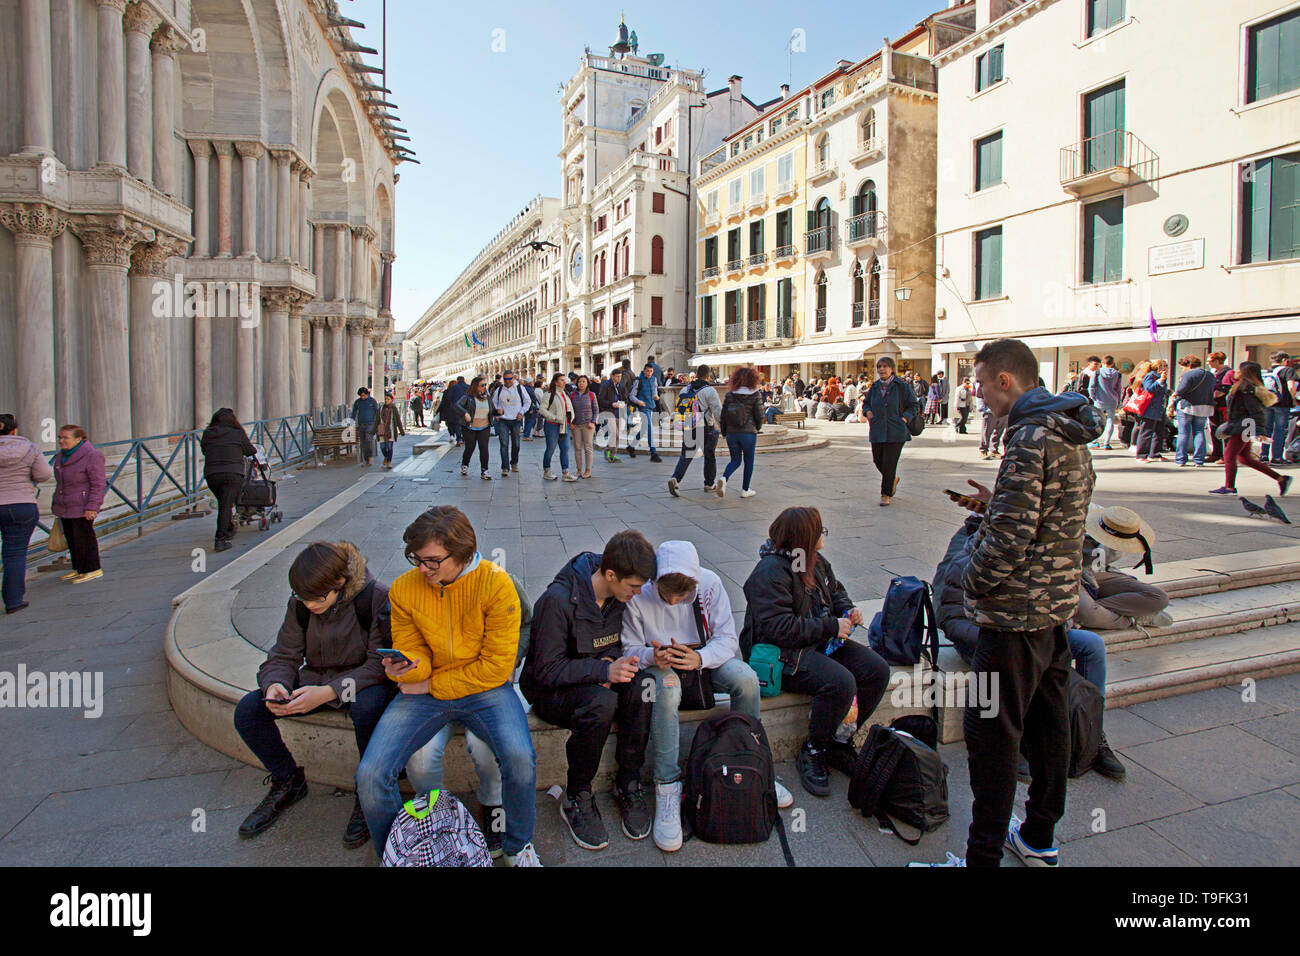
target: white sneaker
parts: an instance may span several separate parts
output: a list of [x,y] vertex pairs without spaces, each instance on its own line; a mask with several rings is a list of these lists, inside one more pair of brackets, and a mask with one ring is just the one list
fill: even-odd
[[949,850],[946,854],[946,861],[943,863],[934,863],[912,862],[908,864],[908,867],[966,867],[966,859],[958,857]]
[[545,469],[543,476],[544,480],[556,480],[557,476],[549,469]]
[[722,498],[725,495],[726,479],[719,476],[715,483],[715,491],[718,497]]
[[653,839],[659,849],[666,852],[674,852],[681,848],[683,840],[680,812],[683,789],[683,784],[679,781],[668,784],[655,784],[656,812],[653,828]]
[[741,498],[747,498],[752,497],[756,495],[756,491],[752,489],[743,490],[740,495]]
[[1057,848],[1036,849],[1028,846],[1020,835],[1020,831],[1023,821],[1013,814],[1011,818],[1005,842],[1005,846],[1013,851],[1027,866],[1036,867],[1057,867],[1059,862],[1059,853]]
[[568,482],[575,482],[579,479],[567,471],[562,474],[563,481]]
[[669,478],[667,484],[670,494],[674,497],[680,497],[678,490],[679,484],[676,478]]
[[775,781],[775,790],[778,809],[786,809],[792,806],[794,802],[794,798],[791,792],[778,781]]
[[507,854],[503,857],[507,867],[544,867],[541,862],[531,841],[523,847],[516,855]]

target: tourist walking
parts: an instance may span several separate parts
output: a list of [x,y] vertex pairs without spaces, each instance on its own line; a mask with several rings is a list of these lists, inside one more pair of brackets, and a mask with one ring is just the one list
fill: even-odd
[[245,458],[255,456],[257,452],[232,409],[223,407],[215,412],[200,439],[200,447],[204,455],[204,479],[217,501],[216,532],[213,549],[218,552],[230,549],[235,531],[233,509],[245,475]]
[[551,468],[554,451],[559,448],[563,481],[572,482],[578,479],[569,471],[569,422],[573,419],[574,409],[563,387],[565,377],[563,373],[555,372],[548,387],[538,393],[538,411],[543,422],[543,431],[546,443],[543,458],[543,477],[547,480],[557,480]]
[[57,485],[52,500],[52,511],[59,519],[69,546],[73,572],[62,576],[77,585],[103,576],[97,539],[93,524],[103,504],[107,490],[104,455],[90,443],[87,432],[78,425],[67,424],[58,432],[57,441],[60,451],[54,457],[53,470]]
[[0,553],[3,563],[3,583],[0,587],[6,614],[15,613],[29,606],[25,599],[25,575],[30,539],[38,524],[39,510],[37,505],[38,483],[50,481],[54,476],[53,471],[37,444],[18,434],[18,424],[13,414],[1,414],[0,419]]
[[463,444],[463,414],[459,407],[462,400],[470,392],[463,376],[458,376],[455,382],[449,386],[442,394],[439,404],[439,416],[448,429],[450,438],[454,440],[456,448]]
[[594,456],[594,438],[596,423],[600,413],[595,393],[591,391],[589,378],[586,374],[577,376],[574,391],[569,395],[573,410],[572,427],[572,440],[575,459],[574,468],[578,478],[591,478],[591,468]]
[[375,452],[375,429],[379,414],[379,406],[366,387],[362,386],[357,391],[357,398],[353,404],[351,414],[356,426],[362,464],[367,467],[372,465]]
[[489,438],[496,411],[488,397],[486,380],[481,376],[476,376],[470,384],[469,389],[455,407],[459,416],[464,443],[461,468],[461,476],[467,476],[468,466],[476,448],[478,449],[482,480],[490,480],[489,467]]
[[1269,421],[1268,412],[1278,401],[1278,396],[1263,383],[1261,366],[1257,362],[1245,361],[1240,364],[1227,397],[1227,422],[1219,427],[1219,431],[1224,440],[1224,458],[1225,478],[1224,485],[1209,492],[1213,494],[1237,495],[1235,483],[1239,463],[1266,475],[1278,483],[1280,495],[1286,495],[1292,480],[1291,476],[1282,476],[1252,454],[1252,442],[1265,436]]
[[[679,497],[678,488],[698,450],[702,448],[704,460],[704,491],[714,491],[716,484],[716,448],[719,437],[719,425],[722,413],[722,403],[715,388],[710,384],[712,371],[706,363],[697,367],[694,380],[683,387],[677,402],[677,410],[683,419],[683,446],[672,475],[668,481],[668,489],[673,497]],[[787,388],[794,389],[787,378]]]
[[1137,415],[1138,432],[1135,444],[1137,462],[1165,461],[1160,452],[1162,423],[1165,415],[1165,399],[1167,391],[1161,380],[1159,369],[1152,362],[1143,362],[1134,376],[1134,393],[1126,410]]
[[874,462],[881,476],[880,506],[889,506],[900,482],[897,471],[903,445],[912,438],[908,422],[914,416],[922,413],[915,392],[897,377],[893,359],[883,355],[876,363],[878,377],[869,387],[864,403],[867,408],[866,418],[870,423],[869,436]]
[[763,424],[763,403],[758,388],[760,381],[759,374],[753,366],[739,366],[730,376],[727,394],[721,405],[720,433],[727,441],[729,462],[721,477],[714,483],[717,497],[724,497],[727,482],[732,474],[743,465],[742,490],[740,497],[747,498],[757,494],[751,487],[758,434]]
[[421,392],[417,390],[410,399],[409,406],[413,415],[413,425],[416,427],[424,427],[423,413],[424,403]]
[[1088,385],[1088,395],[1097,409],[1104,417],[1105,422],[1102,434],[1090,447],[1112,450],[1112,439],[1115,433],[1117,412],[1120,406],[1123,384],[1121,372],[1115,366],[1114,356],[1106,355],[1102,360],[1101,365],[1093,372]]
[[376,428],[376,435],[383,458],[383,470],[391,470],[394,447],[397,437],[406,434],[406,430],[402,424],[400,410],[396,405],[392,394],[386,394],[380,410]]
[[1214,411],[1214,398],[1215,378],[1212,372],[1202,367],[1201,360],[1195,356],[1183,356],[1177,363],[1185,369],[1169,402],[1169,413],[1176,414],[1177,430],[1175,461],[1181,467],[1188,463],[1189,449],[1194,467],[1202,467],[1206,459],[1206,426]]
[[958,434],[967,434],[966,427],[973,399],[970,379],[966,378],[958,385],[954,397],[954,404],[958,419],[955,425],[955,429]]
[[1226,364],[1227,355],[1221,351],[1214,351],[1208,357],[1208,365],[1215,379],[1214,395],[1215,411],[1210,423],[1211,427],[1212,452],[1206,462],[1215,463],[1223,460],[1224,440],[1219,432],[1220,426],[1227,422],[1227,396],[1235,379],[1233,369]]
[[523,416],[532,408],[532,401],[523,385],[517,382],[513,372],[505,372],[501,386],[490,396],[496,413],[495,422],[499,443],[502,476],[507,477],[512,472],[518,472],[518,464]]
[[[599,411],[606,442],[604,455],[607,462],[616,463],[622,462],[615,453],[619,446],[620,419],[626,406],[621,388],[622,368],[615,367],[607,380],[600,383],[597,394]],[[630,456],[635,457],[635,450],[629,447]]]
[[[636,380],[630,396],[631,404],[638,410],[640,421],[644,426],[646,439],[649,449],[651,462],[658,463],[662,461],[655,448],[652,417],[659,403],[659,386],[653,363],[648,362]],[[629,435],[629,449],[639,440],[639,434],[635,437]]]

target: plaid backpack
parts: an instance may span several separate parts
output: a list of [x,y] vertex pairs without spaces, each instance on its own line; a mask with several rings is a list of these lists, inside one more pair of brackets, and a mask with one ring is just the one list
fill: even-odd
[[464,805],[446,790],[433,790],[430,794],[418,796],[406,802],[394,822],[385,844],[382,860],[384,866],[405,867],[487,867],[492,865],[482,832]]

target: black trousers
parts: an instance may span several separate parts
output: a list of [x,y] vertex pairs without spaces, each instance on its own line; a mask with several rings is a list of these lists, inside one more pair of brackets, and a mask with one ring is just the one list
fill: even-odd
[[77,573],[84,573],[99,570],[101,566],[96,534],[94,530],[92,521],[83,517],[75,518],[61,518],[60,521],[68,544],[72,566]]
[[414,424],[418,427],[424,427],[423,408],[421,407],[412,409],[414,420]]
[[215,537],[217,541],[230,540],[234,534],[233,508],[243,481],[242,476],[233,474],[215,474],[204,476],[209,488],[217,498],[217,525]]
[[[638,672],[631,681],[606,688],[597,684],[573,685],[552,690],[539,689],[531,700],[533,712],[547,722],[571,731],[566,747],[568,766],[566,788],[570,798],[591,789],[613,722],[618,721],[616,749],[616,779],[620,787],[639,777],[644,762],[654,696],[654,678]],[[651,690],[647,693],[646,680]]]
[[858,727],[869,719],[885,693],[890,675],[889,666],[881,656],[869,647],[850,641],[828,656],[815,647],[804,649],[796,664],[785,664],[782,680],[785,689],[813,696],[809,728],[809,741],[814,748],[823,749],[829,746],[856,695],[858,706]]
[[967,434],[966,427],[970,412],[969,406],[966,406],[960,409],[960,419],[956,426],[956,431],[961,434]]
[[1162,424],[1156,420],[1146,419],[1139,419],[1136,443],[1137,447],[1137,457],[1142,458],[1151,457],[1162,452],[1162,442],[1161,438]]
[[1022,741],[1031,772],[1025,822],[1021,828],[1022,839],[1032,848],[1045,849],[1054,845],[1054,829],[1065,809],[1070,742],[1068,708],[1068,673],[1071,661],[1065,625],[1037,631],[1021,632],[980,629],[972,666],[980,685],[995,689],[996,711],[988,715],[976,702],[964,711],[964,730],[973,800],[973,819],[968,833],[967,866],[999,866],[1015,798],[1017,757]]
[[484,428],[476,430],[464,428],[462,433],[465,442],[462,457],[462,466],[468,466],[477,446],[479,454],[481,471],[486,472],[489,467],[489,449],[490,429]]
[[892,496],[899,462],[904,443],[898,442],[875,442],[871,444],[874,463],[881,475],[881,494]]

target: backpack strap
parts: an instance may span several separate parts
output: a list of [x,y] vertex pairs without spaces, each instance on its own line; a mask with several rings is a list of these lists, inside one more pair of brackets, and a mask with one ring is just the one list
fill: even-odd
[[368,635],[372,624],[372,605],[376,582],[372,580],[365,585],[354,601],[354,610],[363,631]]
[[873,815],[885,790],[897,767],[902,748],[893,740],[891,730],[876,724],[869,733],[869,738],[864,747],[864,752],[871,752],[873,745],[878,747],[883,739],[889,739],[896,744],[882,757],[878,752],[870,754],[871,760],[867,770],[867,778],[864,789],[861,811],[864,815]]
[[937,620],[932,598],[932,586],[926,581],[923,599],[923,609],[926,621],[926,636],[928,647],[928,654],[932,670],[938,670],[939,638]]
[[708,625],[704,615],[704,611],[701,597],[698,592],[692,605],[693,615],[697,634],[702,645],[707,644],[710,636]]
[[786,866],[793,868],[797,865],[794,859],[782,819],[778,810],[775,823],[775,827],[781,846]]

